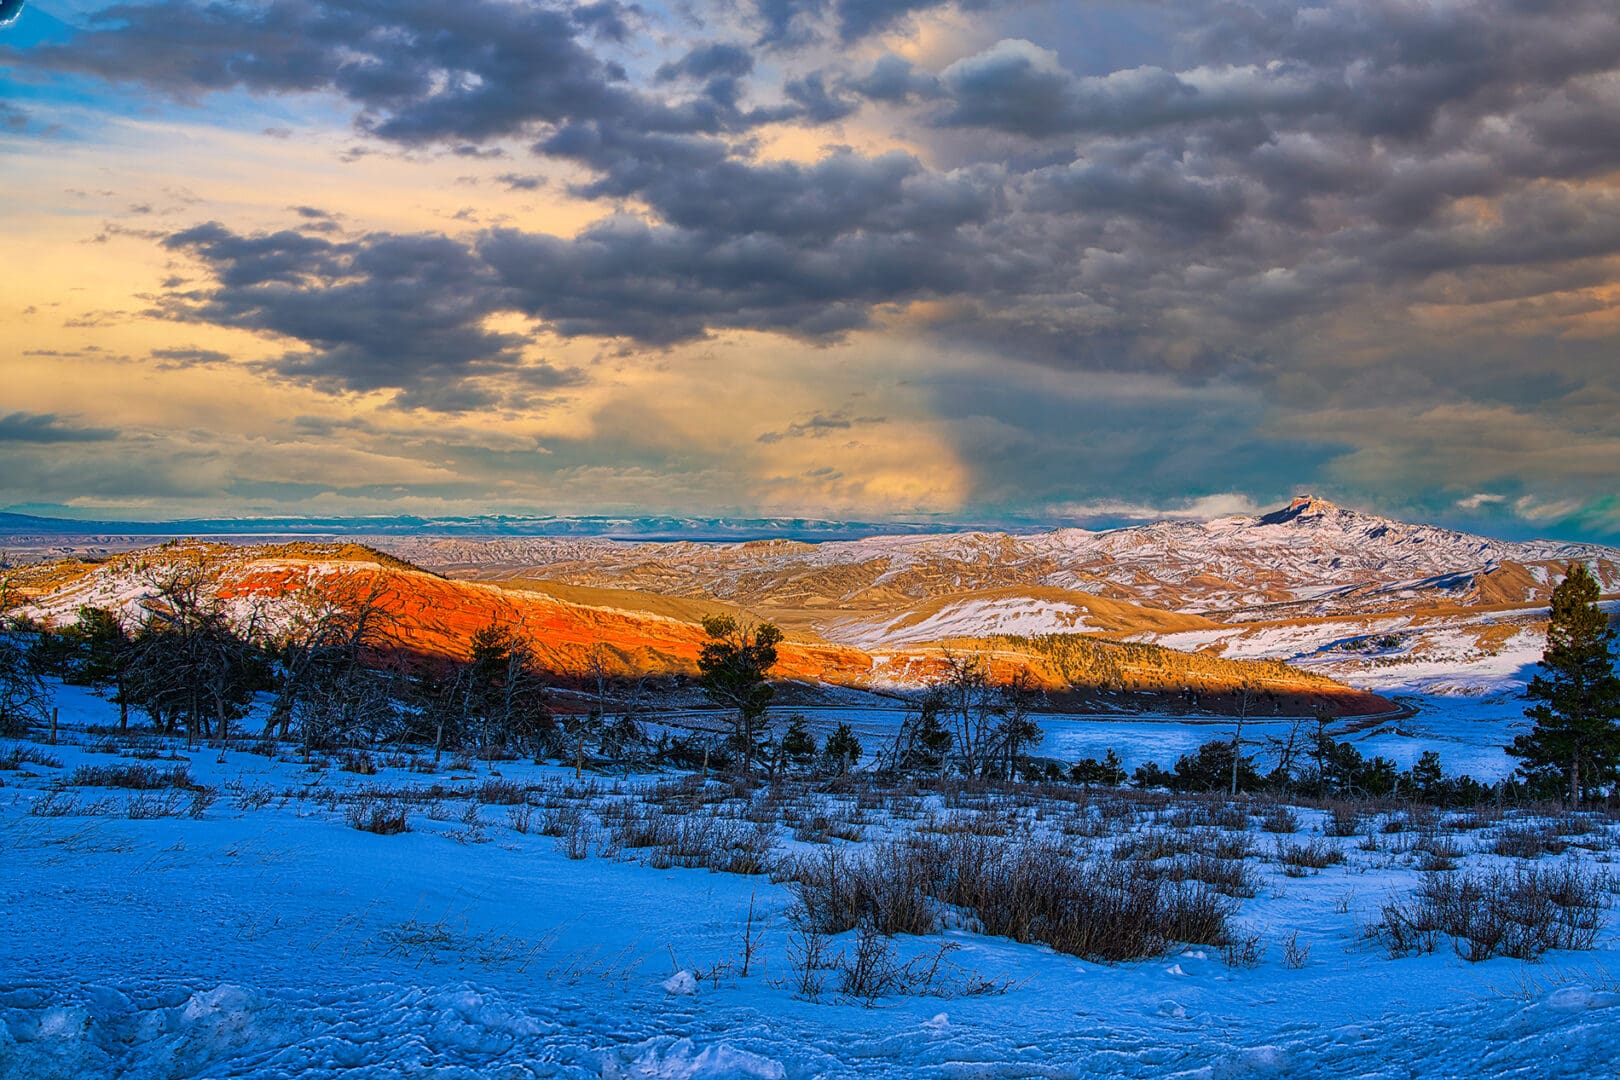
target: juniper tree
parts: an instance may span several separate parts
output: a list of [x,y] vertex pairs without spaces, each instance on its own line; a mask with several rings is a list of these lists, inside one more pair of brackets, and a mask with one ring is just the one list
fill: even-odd
[[1114,748],[1109,748],[1101,762],[1093,758],[1080,759],[1070,767],[1068,775],[1072,782],[1087,785],[1121,786],[1127,777],[1122,760]]
[[823,756],[829,770],[839,775],[847,774],[861,758],[863,751],[862,745],[849,724],[841,722],[827,739],[823,751]]
[[532,748],[537,757],[542,753],[555,726],[536,659],[527,640],[512,629],[492,623],[474,632],[469,644],[469,655],[462,673],[468,722],[473,725],[478,745],[485,757],[491,759],[497,750],[506,754],[513,745]]
[[941,714],[946,704],[945,694],[937,686],[926,693],[918,703],[916,711],[907,713],[897,734],[892,755],[892,767],[901,772],[916,772],[928,775],[940,775],[945,767],[953,742],[953,735],[941,722]]
[[698,657],[699,685],[716,705],[732,710],[735,741],[740,744],[743,776],[750,776],[759,725],[775,692],[765,676],[777,661],[777,646],[783,639],[782,631],[771,622],[755,625],[741,624],[731,615],[712,615],[704,618],[702,624],[709,638]]
[[795,714],[789,718],[788,725],[780,744],[780,753],[784,764],[801,769],[807,768],[813,763],[817,749],[816,740],[809,730],[806,719],[803,715]]
[[1525,773],[1557,769],[1565,775],[1571,807],[1579,806],[1584,785],[1610,776],[1620,760],[1620,679],[1615,675],[1614,631],[1598,604],[1600,586],[1583,564],[1574,563],[1553,593],[1542,673],[1531,681],[1526,695],[1537,702],[1524,711],[1535,723],[1531,732],[1517,737],[1507,751],[1521,760]]
[[120,708],[120,730],[127,730],[129,701],[126,685],[132,657],[132,642],[117,613],[104,608],[86,605],[78,609],[76,623],[63,633],[74,644],[79,655],[74,676],[77,681],[103,692],[111,689],[112,699]]

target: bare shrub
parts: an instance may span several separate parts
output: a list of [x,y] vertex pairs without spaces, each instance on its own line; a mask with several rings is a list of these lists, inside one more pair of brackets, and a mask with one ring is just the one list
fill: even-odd
[[894,951],[886,935],[868,922],[860,925],[852,955],[848,953],[841,955],[838,971],[840,976],[839,990],[844,995],[868,1002],[895,992],[900,984],[900,966],[896,961]]
[[1570,845],[1559,835],[1555,827],[1550,824],[1525,823],[1505,826],[1498,832],[1492,843],[1492,850],[1495,855],[1525,859],[1533,859],[1548,855],[1562,854]]
[[1293,931],[1284,942],[1284,953],[1283,960],[1285,968],[1292,970],[1297,970],[1304,967],[1308,960],[1311,948],[1309,944],[1300,944],[1298,931]]
[[1249,969],[1257,967],[1262,963],[1267,950],[1259,931],[1239,930],[1230,933],[1228,941],[1222,945],[1222,959],[1230,967]]
[[1277,834],[1291,834],[1299,831],[1300,823],[1298,815],[1291,807],[1281,805],[1270,808],[1260,820],[1260,827],[1267,832]]
[[165,769],[143,764],[118,764],[101,766],[78,766],[69,778],[68,783],[76,786],[121,788],[134,790],[191,789],[198,786],[191,780],[188,766],[178,765]]
[[925,899],[932,898],[973,918],[983,932],[1024,942],[1041,941],[1060,951],[1106,962],[1160,955],[1170,942],[1222,944],[1232,903],[1201,881],[1170,882],[1148,865],[1137,860],[1081,861],[1056,844],[1032,840],[1008,841],[961,832],[945,837],[920,836],[905,844],[892,844],[870,857],[825,858],[823,867],[811,866],[796,891],[808,923],[823,932],[839,932],[868,920],[881,932],[887,927],[931,927],[936,919]]
[[183,813],[189,801],[182,791],[171,789],[167,790],[145,790],[137,791],[129,796],[126,803],[126,816],[131,820],[143,820],[176,817]]
[[1410,850],[1417,860],[1417,869],[1429,873],[1446,872],[1456,869],[1458,860],[1467,853],[1454,837],[1427,831],[1412,844]]
[[1345,856],[1338,846],[1319,838],[1303,841],[1289,841],[1279,838],[1276,845],[1276,860],[1285,875],[1292,877],[1302,877],[1325,868],[1345,861]]
[[356,750],[352,749],[340,752],[337,756],[338,765],[340,770],[360,775],[375,775],[378,770],[377,765],[371,754],[363,750]]
[[231,798],[236,809],[244,811],[252,811],[261,809],[270,804],[276,797],[274,790],[268,785],[254,785],[239,779],[225,784],[225,791]]
[[514,780],[499,778],[486,778],[475,791],[474,796],[479,803],[486,805],[515,805],[527,802],[527,792],[523,785]]
[[1258,894],[1259,881],[1242,859],[1225,859],[1204,855],[1187,855],[1173,860],[1159,871],[1170,881],[1199,881],[1210,886],[1223,895],[1236,898],[1250,898]]
[[765,873],[770,867],[776,847],[775,831],[772,825],[729,816],[713,809],[679,814],[660,813],[649,807],[629,807],[606,816],[610,844],[617,848],[652,848],[647,862],[659,870],[676,866],[693,868],[704,867],[714,871],[749,875]]
[[0,770],[9,771],[19,770],[22,765],[30,764],[48,768],[58,769],[62,767],[61,760],[35,746],[19,742],[11,744],[0,751]]
[[60,790],[51,790],[34,799],[28,810],[29,815],[39,817],[58,817],[73,816],[80,813],[79,799],[75,794]]
[[568,829],[557,837],[557,848],[572,860],[582,860],[588,857],[590,842],[593,832],[588,818],[582,814],[575,814]]
[[1323,826],[1324,835],[1332,837],[1345,837],[1354,836],[1361,832],[1363,825],[1364,809],[1356,804],[1337,800],[1328,807],[1329,815]]
[[409,831],[406,807],[397,800],[373,794],[367,794],[356,798],[349,803],[346,809],[346,821],[351,828],[381,835],[396,835]]
[[862,924],[882,933],[931,934],[938,926],[935,904],[930,898],[936,866],[930,856],[936,849],[929,846],[888,842],[856,855],[834,846],[819,856],[800,859],[791,870],[790,886],[798,903],[799,918],[822,934],[838,934]]
[[1608,878],[1570,864],[1554,868],[1496,868],[1470,873],[1444,873],[1431,876],[1406,900],[1384,904],[1380,919],[1367,933],[1395,956],[1432,951],[1441,935],[1450,936],[1458,955],[1474,963],[1499,955],[1532,961],[1553,949],[1592,950],[1606,920]]
[[804,924],[790,937],[787,954],[792,976],[791,985],[796,997],[813,1002],[818,999],[825,988],[826,973],[834,964],[829,963],[827,953],[828,943],[826,935],[809,924]]

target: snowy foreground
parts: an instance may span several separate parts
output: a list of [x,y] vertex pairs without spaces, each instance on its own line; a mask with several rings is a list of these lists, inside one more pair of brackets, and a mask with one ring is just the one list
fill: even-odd
[[[1405,820],[1386,812],[1337,837],[1328,811],[1299,809],[1296,833],[1266,832],[1264,807],[1116,796],[1109,808],[1026,797],[799,793],[776,801],[668,778],[574,780],[570,771],[513,763],[414,771],[400,758],[369,776],[245,751],[177,748],[145,738],[110,743],[69,726],[56,747],[22,743],[0,793],[0,1078],[319,1076],[574,1077],[1615,1076],[1620,1024],[1620,943],[1611,911],[1592,950],[1469,963],[1444,938],[1434,953],[1398,958],[1363,933],[1389,899],[1407,896],[1449,850],[1456,866],[1608,867],[1620,830],[1602,817],[1558,825],[1569,850],[1529,861],[1491,853],[1503,832],[1540,823],[1460,813]],[[937,975],[907,994],[849,995],[833,969],[813,1001],[803,993],[793,889],[774,875],[715,872],[625,840],[640,812],[730,822],[743,843],[775,860],[860,848],[903,833],[967,831],[1049,839],[1099,859],[1134,835],[1187,836],[1196,844],[1248,844],[1249,895],[1235,898],[1234,932],[1254,945],[1247,958],[1215,945],[1173,945],[1159,958],[1108,965],[972,931],[971,920],[948,920],[940,933],[889,938],[894,965],[915,959]],[[69,783],[78,768],[184,768],[213,794],[175,787],[142,790]],[[1278,855],[1281,844],[1331,848],[1343,862],[1290,872]],[[64,718],[104,722],[104,704],[64,689]],[[382,836],[353,826],[399,811],[410,831]],[[828,951],[854,953],[856,930],[831,938]]]

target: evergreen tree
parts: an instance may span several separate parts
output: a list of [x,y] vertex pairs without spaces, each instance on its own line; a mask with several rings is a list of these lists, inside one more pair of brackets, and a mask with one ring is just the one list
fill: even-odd
[[824,758],[830,770],[840,775],[848,773],[862,756],[863,749],[851,726],[847,723],[840,723],[826,741],[824,749]]
[[479,748],[487,758],[519,748],[531,748],[537,757],[548,747],[556,728],[545,694],[545,686],[528,643],[510,628],[492,624],[478,629],[471,638],[465,672],[467,714],[474,727]]
[[112,691],[112,701],[120,706],[120,730],[127,730],[129,700],[126,690],[126,680],[132,657],[131,640],[116,613],[104,608],[86,605],[78,608],[77,623],[63,632],[75,645],[79,654],[74,673],[74,680],[102,692]]
[[1237,778],[1236,791],[1251,791],[1260,789],[1262,782],[1253,757],[1236,754],[1230,739],[1203,743],[1195,754],[1185,755],[1178,759],[1174,773],[1173,786],[1181,791],[1206,792],[1228,789],[1235,771]]
[[1570,806],[1578,808],[1584,789],[1610,777],[1620,760],[1620,680],[1615,674],[1614,631],[1598,604],[1600,587],[1585,566],[1576,562],[1553,592],[1546,647],[1542,661],[1543,673],[1532,680],[1526,695],[1537,702],[1524,711],[1535,723],[1531,732],[1517,737],[1508,749],[1528,775],[1540,770],[1558,769],[1565,775]]
[[816,740],[809,730],[805,717],[799,714],[795,714],[789,718],[788,725],[780,746],[782,758],[786,764],[797,769],[806,769],[813,763],[817,749]]
[[777,660],[777,646],[784,636],[774,624],[743,625],[730,615],[712,615],[704,618],[702,625],[709,638],[698,657],[699,685],[716,704],[733,710],[734,740],[741,750],[744,776],[751,774],[759,727],[774,693],[765,675]]
[[1101,761],[1091,758],[1081,759],[1071,766],[1068,776],[1072,782],[1088,785],[1119,786],[1123,784],[1127,776],[1122,760],[1115,750],[1110,748]]
[[938,775],[943,771],[954,740],[952,733],[941,723],[941,714],[945,704],[944,695],[936,688],[925,694],[919,703],[916,712],[908,712],[902,722],[893,754],[893,767],[899,771]]
[[1444,780],[1443,772],[1438,753],[1432,750],[1423,752],[1410,771],[1410,779],[1417,795],[1426,801],[1438,802]]

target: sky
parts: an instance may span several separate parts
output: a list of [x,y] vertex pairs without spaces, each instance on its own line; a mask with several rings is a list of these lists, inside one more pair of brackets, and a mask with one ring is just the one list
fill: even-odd
[[712,0],[543,4],[523,0],[5,1],[0,30],[0,508],[107,520],[198,516],[594,513],[1084,524],[1264,511],[1305,490],[1368,511],[1509,535],[1620,541],[1620,12],[1611,0],[1327,0],[1315,6],[1217,0],[1116,3],[972,0]]

